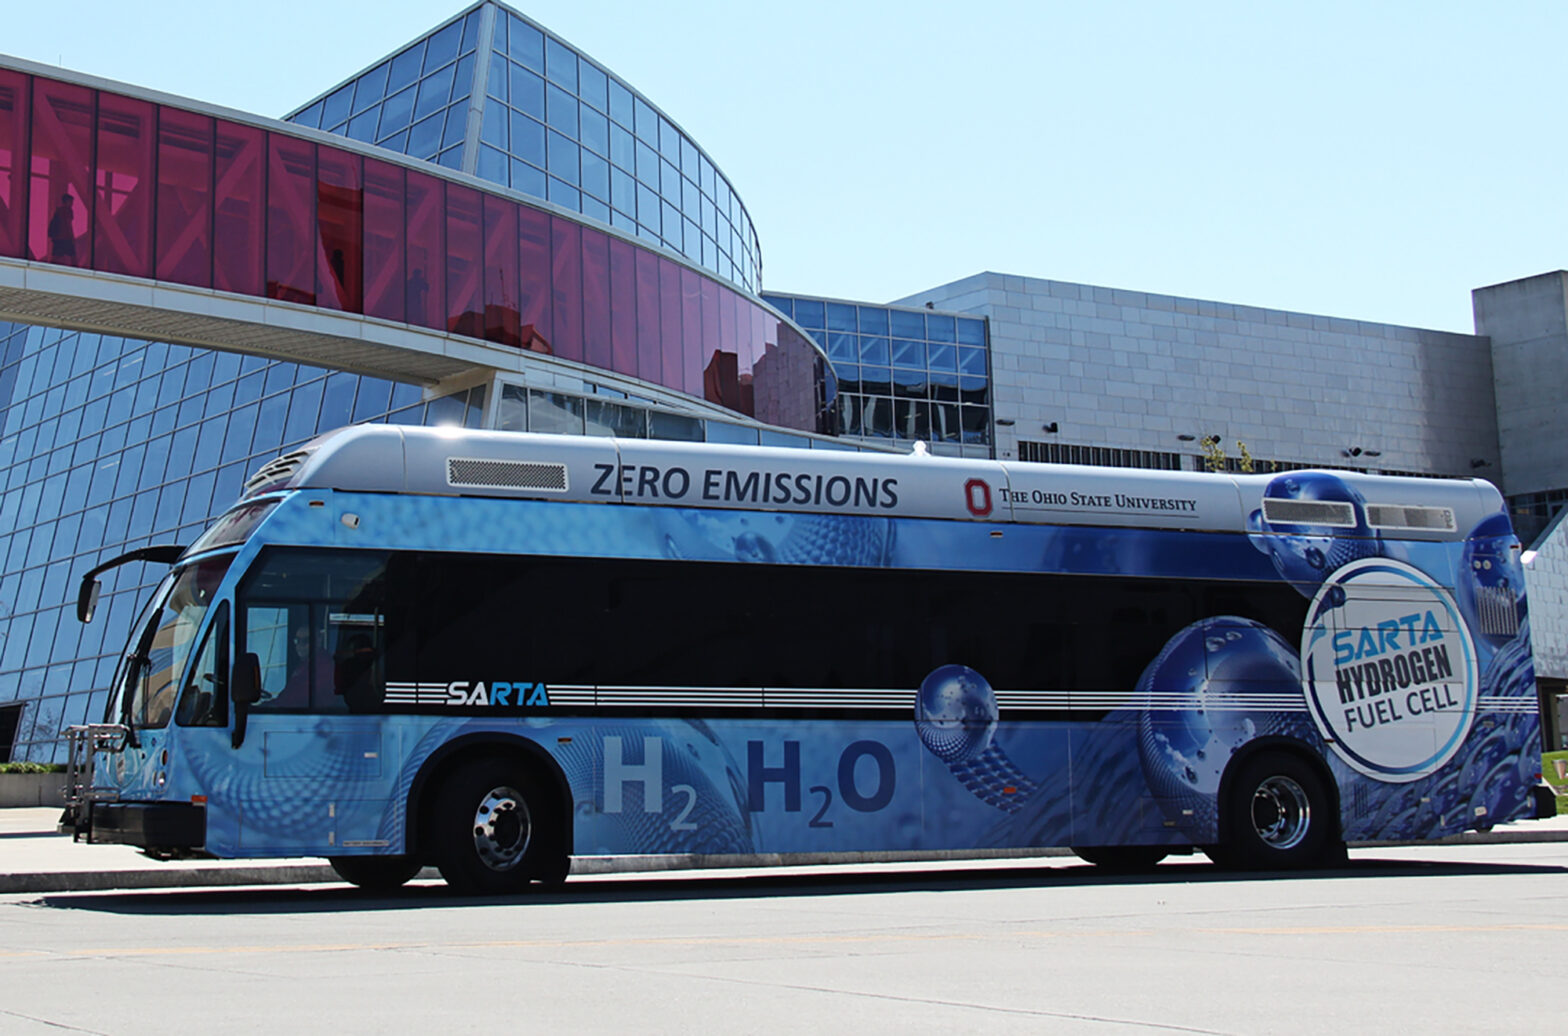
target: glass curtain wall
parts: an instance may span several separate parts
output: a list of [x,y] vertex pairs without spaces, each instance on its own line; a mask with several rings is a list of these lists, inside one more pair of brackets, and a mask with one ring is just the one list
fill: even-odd
[[919,440],[929,442],[947,452],[973,456],[992,455],[990,376],[986,325],[983,319],[924,310],[857,304],[817,298],[768,294],[762,297],[806,330],[826,350],[838,380],[837,419],[840,434],[871,439]]
[[480,25],[480,12],[477,8],[455,18],[393,56],[347,82],[287,118],[292,121],[433,162],[457,171],[463,168],[464,144]]
[[210,288],[417,325],[613,371],[682,392],[766,422],[812,432],[829,431],[824,408],[833,397],[832,373],[815,349],[748,296],[658,251],[540,208],[396,163],[261,128],[47,78],[0,69],[0,255]]
[[426,402],[417,386],[228,353],[17,324],[0,324],[0,650],[0,707],[21,703],[13,758],[60,762],[59,730],[66,725],[100,719],[108,682],[132,620],[161,575],[156,566],[128,566],[108,575],[96,621],[83,627],[74,616],[77,579],[96,562],[140,545],[192,542],[211,518],[237,500],[243,480],[267,460],[329,429],[357,421],[480,424],[484,389]]
[[[760,251],[751,219],[727,178],[692,139],[644,97],[569,44],[507,7],[492,3],[476,7],[288,116],[288,120],[438,163],[581,213],[683,256],[715,274],[756,292],[761,284]],[[478,111],[479,137],[472,158],[464,150],[470,110]]]

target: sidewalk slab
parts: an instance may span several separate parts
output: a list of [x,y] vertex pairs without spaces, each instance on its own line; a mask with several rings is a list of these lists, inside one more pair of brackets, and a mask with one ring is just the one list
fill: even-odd
[[236,867],[221,867],[204,864],[196,866],[151,861],[159,868],[103,871],[67,871],[32,873],[0,874],[0,893],[48,893],[200,887],[315,884],[342,881],[329,866],[283,865]]
[[328,865],[318,859],[158,861],[145,856],[132,846],[77,843],[68,835],[55,830],[63,810],[59,807],[0,808],[0,893],[81,891],[219,885],[282,884],[340,881]]

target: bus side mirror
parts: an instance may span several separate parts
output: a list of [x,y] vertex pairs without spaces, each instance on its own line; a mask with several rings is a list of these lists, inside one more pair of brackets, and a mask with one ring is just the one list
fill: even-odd
[[84,624],[90,623],[95,613],[101,590],[101,582],[96,579],[88,578],[83,580],[79,592],[77,606],[77,616],[80,622]]
[[238,661],[234,668],[231,684],[231,695],[234,702],[239,705],[248,707],[257,703],[261,696],[260,662],[257,653],[246,652]]
[[235,663],[231,676],[230,693],[234,706],[234,725],[231,737],[232,747],[237,749],[242,745],[245,737],[249,709],[260,700],[261,692],[260,664],[258,654],[247,652]]

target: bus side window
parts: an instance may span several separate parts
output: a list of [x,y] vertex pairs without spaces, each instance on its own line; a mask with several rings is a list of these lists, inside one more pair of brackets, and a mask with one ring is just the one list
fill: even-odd
[[333,668],[330,688],[317,687],[317,711],[329,710],[346,706],[350,712],[371,712],[380,708],[385,682],[379,662],[383,649],[381,616],[336,616],[332,618],[332,650]]
[[260,710],[330,712],[378,710],[386,679],[408,680],[406,654],[412,651],[406,605],[387,603],[413,600],[409,593],[393,594],[394,585],[402,587],[400,560],[383,552],[271,547],[263,551],[236,589],[237,627],[236,650],[256,655],[260,669]]
[[228,714],[228,658],[229,614],[228,605],[225,601],[220,607],[182,690],[175,721],[182,726],[226,727]]
[[297,631],[308,637],[310,629],[309,608],[295,609],[301,613],[291,620],[290,608],[285,605],[254,604],[243,608],[244,651],[256,654],[260,661],[261,681],[261,695],[257,708],[275,708],[303,709],[309,706],[309,679],[300,679],[295,656],[300,654],[308,655],[308,643],[295,648],[291,639]]

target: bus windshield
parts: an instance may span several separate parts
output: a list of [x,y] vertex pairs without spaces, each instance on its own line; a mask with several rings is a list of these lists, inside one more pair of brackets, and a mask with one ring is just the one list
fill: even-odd
[[174,709],[179,681],[216,590],[234,555],[223,555],[190,565],[165,582],[143,625],[139,629],[116,696],[121,701],[130,698],[125,717],[133,727],[158,729],[166,725]]

